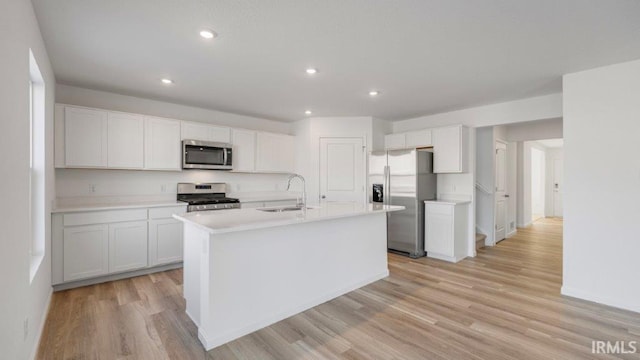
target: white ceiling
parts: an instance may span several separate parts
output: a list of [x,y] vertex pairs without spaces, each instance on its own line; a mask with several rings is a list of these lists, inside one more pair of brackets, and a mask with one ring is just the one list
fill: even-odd
[[[304,118],[303,110],[310,109],[318,116],[369,115],[394,120],[561,91],[561,74],[640,58],[640,1],[634,0],[320,0],[67,0],[63,1],[33,0],[57,80],[61,83],[286,121]],[[208,43],[197,35],[203,26],[215,30],[220,37]],[[160,84],[161,77],[170,77],[176,84],[167,87]],[[310,66],[318,67],[319,73],[312,78],[304,70]],[[373,88],[381,90],[381,95],[372,99],[367,94]]]
[[564,143],[562,139],[546,139],[544,140],[537,140],[537,142],[548,148],[562,148]]

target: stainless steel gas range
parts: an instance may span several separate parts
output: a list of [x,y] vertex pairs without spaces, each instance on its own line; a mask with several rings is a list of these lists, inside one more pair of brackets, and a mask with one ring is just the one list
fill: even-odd
[[240,208],[240,203],[238,199],[226,197],[227,187],[225,183],[178,183],[177,196],[177,201],[188,202],[187,212],[231,209]]

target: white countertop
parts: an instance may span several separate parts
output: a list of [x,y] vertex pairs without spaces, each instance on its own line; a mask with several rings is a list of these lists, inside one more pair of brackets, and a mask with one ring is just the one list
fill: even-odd
[[404,210],[404,206],[396,206],[353,203],[326,203],[306,210],[306,215],[301,211],[275,212],[266,212],[255,209],[236,209],[220,211],[193,212],[182,215],[173,215],[173,217],[186,223],[195,225],[213,234],[218,234],[288,225],[356,216]]
[[423,202],[426,204],[430,203],[435,204],[455,205],[460,205],[469,204],[472,202],[469,200],[427,200]]
[[70,206],[58,207],[52,210],[52,213],[79,212],[92,211],[115,210],[127,209],[160,207],[185,206],[189,205],[185,202],[175,201],[150,201],[148,202],[124,203],[106,203],[86,204],[75,206]]

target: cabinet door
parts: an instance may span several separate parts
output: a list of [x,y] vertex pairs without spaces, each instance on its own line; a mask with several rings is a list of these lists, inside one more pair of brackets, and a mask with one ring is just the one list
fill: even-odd
[[148,249],[147,226],[147,221],[137,221],[133,222],[118,223],[109,225],[109,272],[118,272],[139,269],[147,266]]
[[65,165],[68,167],[107,167],[107,111],[72,107],[65,106]]
[[405,134],[406,148],[412,148],[425,147],[432,146],[432,135],[431,130],[421,130],[417,131],[410,132]]
[[144,165],[144,120],[142,116],[138,115],[109,112],[108,117],[108,167],[119,168],[142,169]]
[[176,120],[164,119],[147,117],[145,120],[145,168],[153,170],[181,170],[181,159],[182,161],[180,134],[180,122]]
[[462,172],[461,126],[454,126],[450,127],[437,128],[433,130],[434,160],[434,173],[457,173]]
[[257,133],[256,144],[256,171],[267,172],[276,172],[280,173],[293,172],[294,164],[294,137],[289,135],[266,133]]
[[385,149],[402,149],[406,148],[406,143],[405,134],[390,134],[385,136]]
[[68,227],[63,229],[63,275],[64,281],[69,281],[76,280],[104,275],[108,273],[108,257],[109,253],[108,240],[108,225],[92,225],[88,226]]
[[232,159],[233,171],[244,172],[253,172],[256,168],[256,132],[252,131],[234,129],[233,134],[233,148]]
[[200,123],[189,122],[183,121],[181,124],[181,139],[195,140],[215,142],[230,143],[231,141],[231,130],[230,128],[211,125]]
[[153,220],[149,221],[149,261],[151,266],[164,264],[182,261],[183,257],[183,227],[181,222],[174,219],[161,219],[159,220]]
[[196,123],[182,121],[181,124],[181,139],[205,141],[211,141],[211,132],[208,124]]
[[450,256],[454,256],[454,244],[453,221],[453,209],[451,205],[429,204],[425,204],[425,251]]

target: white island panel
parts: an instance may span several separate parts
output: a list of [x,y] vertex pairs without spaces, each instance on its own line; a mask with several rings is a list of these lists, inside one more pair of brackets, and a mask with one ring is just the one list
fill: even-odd
[[[198,326],[199,338],[207,350],[211,349],[387,276],[386,212],[402,210],[402,207],[333,204],[298,214],[277,214],[260,223],[256,218],[258,209],[238,209],[235,218],[245,219],[250,225],[228,224],[221,233],[202,224],[212,224],[220,212],[210,214],[175,216],[179,219],[191,218],[185,224],[184,292],[187,304],[187,313]],[[233,211],[224,211],[224,217]]]

